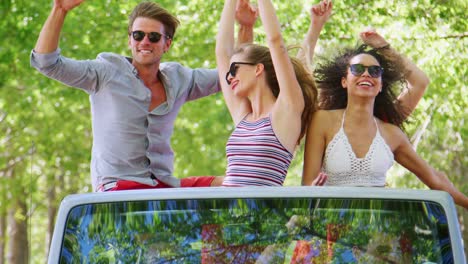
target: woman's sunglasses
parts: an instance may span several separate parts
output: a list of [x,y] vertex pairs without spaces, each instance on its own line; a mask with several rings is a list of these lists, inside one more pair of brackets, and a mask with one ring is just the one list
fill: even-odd
[[229,79],[229,75],[232,75],[230,76],[235,77],[238,69],[240,67],[237,65],[256,65],[256,63],[242,62],[232,62],[230,66],[229,70],[226,74],[226,77],[225,77],[228,84],[229,86],[231,83],[231,81]]
[[139,30],[131,32],[131,34],[132,36],[135,41],[142,41],[146,35],[147,36],[148,36],[149,41],[153,43],[155,43],[159,42],[163,35],[166,39],[170,39],[170,37],[162,34],[158,32],[152,32],[146,33],[142,31],[137,31]]
[[367,70],[370,76],[374,78],[378,78],[382,76],[383,70],[384,69],[380,66],[376,65],[369,66],[365,66],[361,64],[351,64],[349,68],[350,68],[351,73],[355,76],[360,76]]

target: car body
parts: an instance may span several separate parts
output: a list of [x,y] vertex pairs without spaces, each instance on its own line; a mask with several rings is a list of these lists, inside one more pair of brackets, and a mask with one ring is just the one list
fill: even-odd
[[453,200],[449,194],[441,191],[359,187],[213,187],[209,188],[178,188],[79,194],[67,196],[60,205],[49,255],[49,263],[457,263],[466,264],[461,233]]

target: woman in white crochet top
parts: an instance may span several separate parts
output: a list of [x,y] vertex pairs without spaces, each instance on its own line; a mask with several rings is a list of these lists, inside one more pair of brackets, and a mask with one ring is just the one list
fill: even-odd
[[328,177],[325,185],[372,186],[384,186],[387,171],[395,160],[414,174],[425,184],[432,189],[443,190],[451,194],[457,204],[468,209],[468,198],[454,187],[445,174],[438,172],[417,155],[402,129],[404,120],[410,111],[404,109],[395,95],[394,89],[405,83],[409,85],[427,85],[429,79],[418,67],[401,56],[375,31],[369,30],[361,33],[361,38],[366,39],[373,38],[373,48],[363,45],[353,49],[348,49],[331,59],[317,66],[315,73],[320,94],[319,99],[319,110],[313,115],[306,137],[302,185],[312,185],[322,168]]

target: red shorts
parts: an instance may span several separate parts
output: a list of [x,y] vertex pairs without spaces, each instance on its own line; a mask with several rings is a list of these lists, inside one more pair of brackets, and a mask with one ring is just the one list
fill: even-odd
[[[132,181],[122,180],[118,181],[109,183],[102,185],[98,186],[98,192],[109,191],[129,190],[146,189],[169,188],[173,187],[161,181],[157,180],[158,184],[154,186],[140,183]],[[215,178],[215,176],[197,176],[199,177],[193,176],[195,177],[189,177],[181,179],[181,187],[210,187],[212,182]]]
[[165,188],[172,188],[172,186],[170,186],[161,181],[157,180],[158,184],[154,186],[140,183],[132,181],[123,180],[119,180],[119,181],[112,182],[98,186],[98,192],[99,192],[126,190],[148,189]]
[[209,187],[212,185],[211,184],[215,178],[215,176],[191,176],[193,177],[189,177],[181,179],[181,187]]

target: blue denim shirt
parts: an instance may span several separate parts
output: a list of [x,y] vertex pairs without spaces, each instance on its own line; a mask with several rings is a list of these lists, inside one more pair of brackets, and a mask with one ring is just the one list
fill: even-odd
[[180,186],[180,182],[173,174],[174,154],[170,144],[170,139],[173,132],[175,118],[181,107],[186,101],[197,99],[220,91],[217,71],[206,69],[191,69],[174,62],[161,63],[159,76],[164,85],[168,100],[149,112],[151,92],[138,77],[136,68],[132,65],[129,58],[111,53],[100,53],[95,60],[75,60],[61,56],[59,49],[49,54],[39,54],[32,51],[31,56],[31,65],[47,76],[70,86],[82,89],[89,94],[92,116],[93,138],[91,165],[92,188],[96,190],[99,185],[118,180],[130,180],[154,186],[154,181],[150,178],[151,174],[160,180],[174,187]]

